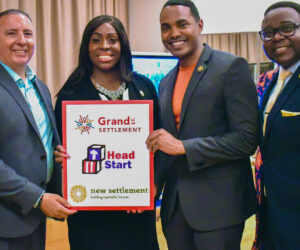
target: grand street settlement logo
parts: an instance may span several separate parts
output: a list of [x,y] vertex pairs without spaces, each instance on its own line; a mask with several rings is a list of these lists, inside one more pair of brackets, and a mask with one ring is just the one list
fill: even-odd
[[77,125],[77,127],[75,129],[82,131],[81,132],[82,135],[85,131],[86,132],[89,134],[90,129],[94,129],[93,125],[92,127],[92,122],[95,120],[90,120],[87,114],[85,117],[82,117],[80,114],[80,117],[77,122],[76,120],[75,122]]

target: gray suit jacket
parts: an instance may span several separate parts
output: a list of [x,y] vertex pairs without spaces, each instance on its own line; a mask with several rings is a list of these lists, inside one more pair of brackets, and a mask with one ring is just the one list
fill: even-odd
[[[13,238],[27,235],[34,231],[38,226],[41,220],[46,218],[39,209],[34,209],[33,206],[45,188],[46,190],[47,166],[46,153],[36,124],[34,118],[22,93],[16,84],[4,68],[0,64],[0,225],[0,237],[5,238]],[[35,85],[40,94],[49,116],[53,130],[55,143],[60,144],[55,122],[49,90],[44,83],[37,79]],[[55,164],[52,178],[47,187],[50,192],[61,193],[61,171],[59,166]]]
[[159,153],[159,163],[156,168],[155,177],[156,184],[160,187],[165,184],[161,213],[163,223],[167,223],[172,217],[177,197],[187,222],[194,228],[198,230],[214,230],[241,223],[256,211],[257,204],[249,159],[249,155],[253,154],[258,144],[258,106],[255,85],[251,77],[246,60],[220,51],[213,50],[206,44],[195,68],[185,94],[182,105],[179,131],[176,130],[172,106],[172,96],[178,70],[178,65],[161,81],[159,95],[161,109],[162,127],[178,139],[182,140],[186,151],[186,155],[174,156]]

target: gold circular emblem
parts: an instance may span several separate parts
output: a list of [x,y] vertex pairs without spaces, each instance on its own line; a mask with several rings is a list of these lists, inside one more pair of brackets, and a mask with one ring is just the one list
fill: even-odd
[[198,72],[202,72],[204,69],[204,68],[201,64],[198,68]]
[[71,198],[76,202],[81,202],[85,200],[87,195],[87,192],[85,187],[81,185],[76,185],[72,187],[70,193]]

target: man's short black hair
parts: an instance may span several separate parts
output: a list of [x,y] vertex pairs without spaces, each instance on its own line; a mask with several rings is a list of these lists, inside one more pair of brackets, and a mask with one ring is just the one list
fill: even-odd
[[13,14],[21,14],[25,16],[32,22],[31,18],[30,18],[29,14],[28,14],[25,12],[21,10],[15,9],[9,9],[7,10],[6,10],[2,12],[0,12],[0,18],[3,16]]
[[189,0],[168,0],[164,5],[161,12],[162,12],[165,7],[173,5],[181,5],[186,6],[190,8],[190,9],[191,14],[195,19],[197,23],[200,19],[200,16],[197,8],[193,2]]
[[300,16],[300,4],[296,3],[297,2],[286,1],[283,1],[275,3],[268,7],[264,14],[265,17],[266,15],[266,14],[272,10],[280,8],[291,8],[297,11]]

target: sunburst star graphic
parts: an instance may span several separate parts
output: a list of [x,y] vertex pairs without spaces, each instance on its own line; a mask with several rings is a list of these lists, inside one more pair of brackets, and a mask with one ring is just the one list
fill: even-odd
[[89,134],[90,129],[93,129],[92,122],[95,120],[90,120],[88,116],[88,115],[84,117],[83,118],[80,114],[80,117],[77,122],[76,120],[75,122],[77,125],[77,127],[75,129],[81,130],[80,131],[82,135],[85,131],[86,132]]

